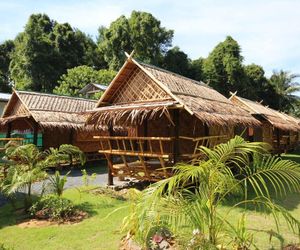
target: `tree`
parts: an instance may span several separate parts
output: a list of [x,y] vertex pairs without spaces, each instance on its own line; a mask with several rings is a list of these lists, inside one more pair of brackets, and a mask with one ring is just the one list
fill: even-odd
[[203,81],[204,79],[203,66],[204,60],[205,59],[200,57],[199,59],[193,60],[190,63],[190,70],[189,77],[195,80],[199,81]]
[[244,95],[243,97],[256,101],[261,99],[266,101],[267,103],[268,101],[267,91],[268,83],[266,76],[265,78],[265,73],[263,68],[259,65],[253,64],[248,65],[244,66],[244,71],[246,76],[247,82],[246,86],[245,87]]
[[294,80],[300,77],[299,75],[295,74],[291,74],[290,72],[281,70],[279,71],[273,71],[273,73],[269,80],[271,85],[274,89],[275,93],[277,96],[276,100],[276,104],[274,106],[275,109],[282,111],[289,111],[293,106],[293,105],[297,100],[296,96],[292,94],[298,91],[300,91],[300,84]]
[[[242,138],[237,136],[226,143],[217,145],[212,150],[203,146],[199,149],[203,156],[197,165],[180,164],[175,167],[173,176],[155,183],[148,188],[139,196],[132,214],[127,218],[126,222],[129,227],[130,232],[135,234],[135,238],[143,242],[147,237],[149,230],[157,225],[166,226],[176,235],[180,235],[180,229],[185,228],[184,232],[198,230],[200,241],[198,247],[188,249],[214,249],[218,245],[226,246],[226,241],[237,241],[237,249],[247,249],[240,246],[247,242],[242,242],[238,238],[238,229],[249,233],[241,222],[237,229],[229,220],[234,208],[246,208],[251,205],[272,214],[277,224],[280,214],[298,234],[300,227],[300,222],[282,207],[272,201],[274,197],[287,194],[287,192],[300,192],[300,169],[297,163],[287,160],[282,160],[271,155],[265,154],[265,143],[247,142]],[[232,204],[220,214],[220,206],[229,200]],[[240,221],[244,220],[244,214]]]
[[8,40],[6,41],[0,45],[0,91],[3,92],[10,92],[11,90],[11,84],[9,72],[9,66],[11,59],[11,55],[14,49],[14,43],[12,40]]
[[119,18],[110,24],[109,28],[100,27],[98,41],[99,50],[103,53],[105,61],[108,63],[110,69],[118,70],[125,60],[124,51],[131,52],[133,49],[135,52],[135,57],[145,62],[158,65],[161,61],[163,55],[171,45],[173,35],[173,31],[162,27],[160,21],[149,13],[143,12],[133,11],[128,19],[124,16],[119,17]]
[[177,73],[181,75],[189,77],[190,75],[190,61],[187,55],[182,51],[181,51],[179,47],[175,46],[175,47],[167,51],[166,55],[164,56],[163,61],[162,67],[175,73]]
[[86,66],[79,66],[74,68],[67,70],[67,74],[62,75],[59,81],[59,85],[54,89],[54,93],[63,95],[76,96],[80,96],[79,91],[88,84],[93,83],[105,84],[109,84],[117,72],[110,70],[100,70],[98,71],[90,67]]
[[[32,184],[37,181],[44,180],[47,176],[46,169],[50,167],[57,166],[60,160],[64,160],[68,159],[69,155],[74,155],[80,158],[80,159],[84,159],[84,153],[82,152],[76,147],[72,145],[61,145],[59,149],[51,149],[47,151],[41,152],[39,150],[35,145],[30,144],[19,146],[15,145],[11,145],[7,148],[5,153],[8,160],[10,160],[13,164],[8,170],[7,177],[0,184],[0,188],[3,193],[8,196],[12,196],[18,191],[25,188],[27,191],[27,195],[25,201],[25,205],[27,209],[32,203]],[[84,164],[84,160],[81,160],[81,163]]]
[[238,91],[242,96],[245,89],[245,76],[242,65],[243,59],[241,55],[241,51],[240,47],[236,41],[232,37],[228,36],[225,41],[218,44],[204,61],[203,68],[205,80],[208,84],[218,91],[228,97],[231,90],[233,92]]
[[68,23],[61,24],[54,21],[44,14],[31,15],[25,27],[24,31],[17,36],[15,40],[15,50],[13,54],[10,67],[11,75],[17,89],[31,90],[45,92],[52,92],[53,88],[57,85],[57,81],[61,75],[65,73],[68,68],[72,68],[79,65],[85,64],[95,66],[92,64],[102,65],[100,61],[97,61],[96,53],[97,47],[91,38],[78,30],[74,30]]
[[24,89],[38,91],[48,91],[52,88],[58,74],[57,70],[54,68],[58,60],[54,60],[57,56],[50,39],[50,35],[55,24],[47,15],[37,14],[39,15],[31,15],[27,24],[26,24],[24,32],[20,33],[15,40],[15,51],[12,56],[12,61],[10,66],[11,76],[17,89]]

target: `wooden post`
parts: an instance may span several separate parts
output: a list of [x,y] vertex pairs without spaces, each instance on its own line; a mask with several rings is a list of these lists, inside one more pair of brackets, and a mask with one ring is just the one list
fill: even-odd
[[173,112],[173,120],[175,125],[174,128],[174,135],[173,152],[173,157],[174,165],[178,162],[178,158],[180,153],[179,142],[179,125],[180,127],[179,120],[179,109],[174,109]]
[[[69,138],[69,144],[71,144],[72,146],[73,142],[73,138],[74,132],[73,128],[70,129]],[[73,157],[71,153],[69,156],[70,163],[70,167],[73,167]]]
[[279,157],[281,153],[280,150],[280,131],[277,127],[276,129],[276,133],[277,143],[278,155]]
[[7,129],[6,138],[11,138],[12,123],[13,122],[11,122],[7,124]]
[[[146,118],[144,121],[144,137],[147,137],[148,133],[148,122]],[[147,151],[148,147],[147,140],[144,140],[144,151]]]
[[73,144],[74,133],[74,129],[72,128],[70,129],[69,140],[69,144],[73,145],[71,144]]
[[[112,158],[111,154],[106,154],[105,157],[106,155],[108,166],[108,181],[107,185],[110,186],[114,185],[112,172],[113,164]],[[112,136],[113,134],[113,130],[111,126],[110,125],[108,129],[109,133],[109,136]]]
[[209,136],[209,128],[207,124],[205,122],[204,124],[204,133],[205,135],[203,136]]
[[33,144],[37,146],[38,136],[38,125],[35,121],[34,125],[33,134]]

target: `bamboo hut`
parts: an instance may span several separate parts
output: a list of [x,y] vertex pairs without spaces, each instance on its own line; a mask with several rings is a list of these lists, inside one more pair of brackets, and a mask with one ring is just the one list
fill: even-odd
[[254,132],[255,141],[262,141],[267,143],[271,145],[274,153],[281,153],[293,149],[297,146],[298,142],[298,133],[300,130],[299,120],[293,117],[270,108],[265,106],[260,103],[256,102],[237,96],[236,93],[232,93],[230,100],[236,105],[245,109],[262,123],[262,128],[257,128]]
[[93,138],[95,134],[94,128],[84,126],[85,121],[87,116],[84,112],[95,107],[96,102],[92,100],[41,93],[22,91],[13,91],[12,95],[3,113],[0,123],[2,130],[6,130],[6,137],[9,138],[14,135],[20,137],[26,137],[25,143],[32,143],[44,149],[52,147],[56,148],[63,144],[72,144],[79,147],[83,151],[92,157],[98,154],[98,145]]
[[109,131],[109,136],[98,136],[100,147],[99,152],[103,153],[106,157],[110,171],[113,176],[128,176],[140,179],[155,180],[166,177],[172,174],[171,166],[180,161],[188,161],[198,156],[198,148],[202,145],[211,147],[233,136],[235,127],[241,126],[245,128],[261,124],[245,110],[234,105],[225,97],[205,84],[153,66],[138,62],[129,56],[120,70],[100,99],[97,105],[88,119],[86,124],[92,124],[96,127]]
[[83,95],[87,98],[91,97],[97,93],[103,92],[107,89],[107,85],[109,84],[101,84],[91,83],[89,84],[88,84],[79,91],[79,93]]

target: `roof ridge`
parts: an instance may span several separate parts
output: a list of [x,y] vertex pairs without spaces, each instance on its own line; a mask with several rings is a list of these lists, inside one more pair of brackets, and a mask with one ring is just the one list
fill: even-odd
[[137,60],[140,65],[153,68],[154,69],[167,73],[171,74],[180,78],[182,78],[193,82],[198,85],[200,85],[204,87],[206,87],[210,89],[212,89],[212,87],[211,87],[207,84],[201,81],[198,81],[185,76],[179,74],[171,71],[169,70],[164,69],[157,66],[145,63],[138,60]]
[[79,100],[95,102],[96,104],[97,100],[90,99],[81,97],[75,97],[63,95],[60,95],[48,93],[39,92],[31,91],[15,90],[16,91],[14,92],[27,94],[40,95],[54,97],[58,97],[63,98],[70,99],[74,100],[75,99]]

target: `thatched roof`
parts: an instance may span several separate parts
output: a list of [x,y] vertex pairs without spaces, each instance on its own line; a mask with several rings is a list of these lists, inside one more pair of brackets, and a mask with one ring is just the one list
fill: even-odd
[[[153,105],[153,109],[157,109],[156,103],[159,102],[162,106],[165,101],[165,107],[171,108],[180,107],[196,117],[203,122],[209,125],[213,125],[230,126],[240,124],[248,126],[255,126],[260,125],[259,121],[254,118],[245,110],[233,104],[225,97],[205,84],[156,67],[151,65],[140,63],[129,57],[106,91],[104,93],[98,103],[97,107],[88,121],[88,124],[104,125],[111,121],[115,126],[118,120],[124,122],[124,117],[128,116],[131,112],[135,114],[136,119],[140,121],[139,116],[147,117],[143,111],[145,110],[144,103],[148,103],[148,113],[150,113],[151,105]],[[117,113],[115,107],[123,107]],[[129,121],[133,122],[133,115]],[[154,116],[152,111],[150,115]],[[132,104],[136,104],[133,108]]]
[[298,122],[297,119],[290,116],[265,106],[260,103],[256,102],[240,97],[239,97],[234,94],[229,99],[235,104],[248,110],[249,113],[263,120],[269,121],[270,125],[283,130],[289,130],[296,131],[300,130],[299,120]]
[[79,91],[80,94],[93,94],[101,91],[105,91],[106,90],[108,86],[103,84],[90,83],[88,84]]
[[14,120],[27,118],[31,118],[38,123],[41,127],[62,128],[83,128],[87,115],[85,111],[95,108],[96,103],[95,101],[86,99],[55,95],[42,93],[22,91],[14,91],[3,113],[0,123],[3,124]]

